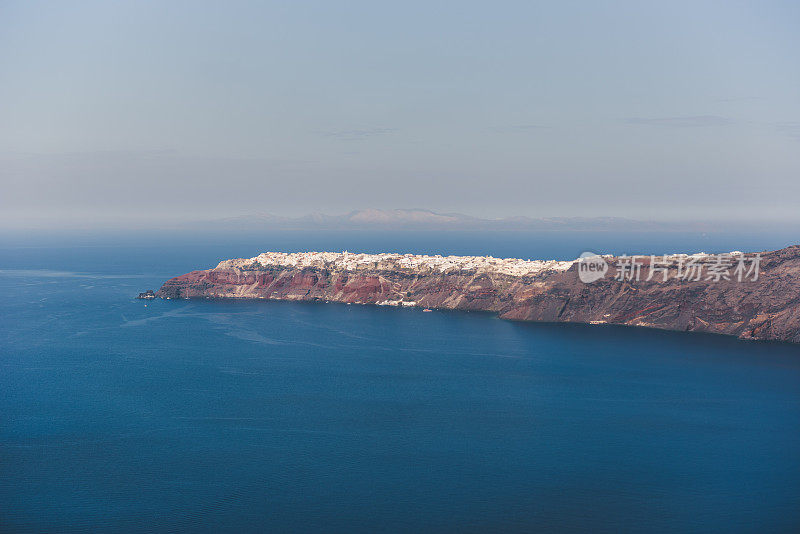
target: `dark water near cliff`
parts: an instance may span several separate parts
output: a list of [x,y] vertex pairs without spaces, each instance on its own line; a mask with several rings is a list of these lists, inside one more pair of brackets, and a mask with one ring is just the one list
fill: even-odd
[[[58,242],[47,248],[10,243],[0,249],[0,353],[0,531],[339,531],[522,531],[792,532],[800,530],[800,347],[747,343],[722,337],[615,328],[510,323],[484,314],[291,303],[137,301],[130,297],[176,274],[268,248],[396,248],[413,236],[394,236],[394,245],[382,246],[377,236],[285,236],[246,247],[244,243],[84,242],[78,247]],[[449,235],[418,237],[422,247],[462,253],[484,248],[497,255],[570,257],[584,248],[577,240],[525,241],[519,235],[495,239]],[[704,248],[739,249],[733,237]],[[678,242],[653,245],[680,249]],[[618,247],[634,246],[620,238]]]

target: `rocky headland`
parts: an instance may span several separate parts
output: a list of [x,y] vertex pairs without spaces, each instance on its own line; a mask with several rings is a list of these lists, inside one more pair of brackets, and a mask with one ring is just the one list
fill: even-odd
[[748,339],[800,342],[800,245],[756,254],[741,253],[619,257],[599,256],[571,261],[546,261],[463,256],[426,256],[406,254],[359,254],[347,252],[264,253],[252,258],[224,260],[212,269],[194,271],[166,281],[155,296],[171,299],[218,298],[315,301],[487,311],[509,320],[628,325],[673,330],[707,332],[732,335]]

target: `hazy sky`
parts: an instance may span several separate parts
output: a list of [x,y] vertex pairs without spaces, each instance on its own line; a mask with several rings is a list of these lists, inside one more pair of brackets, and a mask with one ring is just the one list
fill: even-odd
[[610,215],[653,218],[800,218],[800,1],[473,2],[469,1],[180,2],[114,1],[37,2],[0,0],[0,225],[69,224],[75,221],[159,221],[166,218],[208,218],[252,212],[298,214],[319,211],[338,213],[358,208],[425,208],[487,216]]

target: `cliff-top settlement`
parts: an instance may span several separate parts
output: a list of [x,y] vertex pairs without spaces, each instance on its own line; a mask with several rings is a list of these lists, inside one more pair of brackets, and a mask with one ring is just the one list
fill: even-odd
[[373,269],[385,271],[399,270],[442,273],[469,272],[494,273],[515,276],[526,276],[538,274],[546,270],[568,270],[574,261],[504,259],[487,256],[456,256],[393,254],[389,253],[373,254],[352,253],[345,251],[340,253],[326,252],[309,252],[295,253],[265,252],[253,258],[224,260],[216,268],[234,268],[245,269],[275,266],[297,268],[308,268],[353,271]]

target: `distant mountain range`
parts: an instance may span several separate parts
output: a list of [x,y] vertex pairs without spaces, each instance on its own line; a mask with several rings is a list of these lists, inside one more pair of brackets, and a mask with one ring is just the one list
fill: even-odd
[[219,230],[298,229],[406,229],[511,230],[620,230],[677,229],[683,226],[640,221],[617,217],[562,217],[534,218],[521,216],[493,219],[481,218],[458,213],[442,213],[421,209],[362,209],[339,215],[316,213],[298,217],[285,217],[262,213],[191,223],[192,227],[214,228]]

